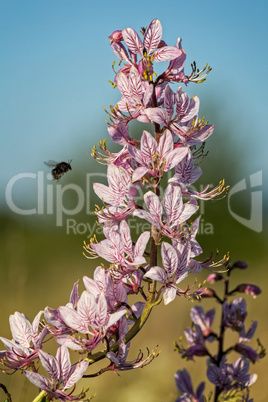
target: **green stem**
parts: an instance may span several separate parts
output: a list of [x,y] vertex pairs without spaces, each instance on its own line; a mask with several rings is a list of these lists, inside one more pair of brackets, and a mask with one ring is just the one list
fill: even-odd
[[43,398],[47,396],[47,392],[43,391],[41,391],[37,397],[32,401],[35,402],[41,402]]

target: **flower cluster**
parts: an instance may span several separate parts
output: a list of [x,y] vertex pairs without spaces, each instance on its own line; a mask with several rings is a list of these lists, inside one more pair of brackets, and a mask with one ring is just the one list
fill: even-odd
[[[176,343],[176,347],[182,358],[189,360],[193,360],[195,356],[205,356],[208,358],[207,363],[207,378],[215,387],[214,401],[231,399],[234,400],[249,401],[249,388],[257,379],[257,374],[248,374],[250,366],[250,362],[255,363],[265,355],[265,351],[259,341],[259,352],[246,344],[253,338],[257,325],[256,321],[246,330],[244,322],[247,315],[246,306],[246,301],[240,297],[228,303],[227,299],[236,292],[248,293],[246,288],[250,287],[252,296],[256,297],[262,291],[256,285],[239,285],[232,290],[229,289],[230,275],[235,268],[245,268],[245,264],[240,262],[235,262],[230,268],[226,276],[219,274],[210,274],[207,279],[208,283],[212,284],[219,281],[224,285],[224,294],[221,299],[216,292],[210,289],[205,294],[205,289],[201,289],[201,293],[203,293],[208,297],[214,298],[221,306],[222,313],[219,333],[214,332],[212,326],[215,315],[215,309],[210,310],[205,313],[201,306],[195,306],[191,310],[192,327],[184,331],[189,347],[185,348],[180,344]],[[206,400],[203,394],[205,386],[205,382],[201,382],[194,394],[190,376],[186,370],[178,370],[174,377],[178,388],[182,395],[177,400],[178,402],[191,401],[198,401],[203,402]],[[227,328],[238,334],[238,339],[235,344],[224,349],[224,340]],[[227,355],[234,351],[241,355],[235,362],[231,364],[227,362]],[[213,342],[218,343],[218,349],[216,355],[211,354],[208,344]]]
[[[2,370],[21,370],[29,380],[43,391],[40,397],[63,400],[80,400],[85,391],[74,397],[67,389],[73,387],[80,378],[92,377],[108,370],[126,370],[144,366],[149,363],[159,354],[155,351],[148,352],[148,356],[138,355],[134,362],[128,362],[127,358],[131,340],[141,329],[150,315],[151,310],[163,300],[166,305],[178,297],[193,297],[196,293],[188,284],[184,290],[178,286],[189,274],[201,272],[202,268],[211,269],[225,264],[228,256],[217,262],[211,256],[203,261],[195,260],[203,251],[196,239],[200,217],[194,216],[198,210],[198,199],[207,200],[224,195],[227,189],[222,180],[215,189],[198,193],[189,187],[203,174],[198,162],[203,158],[204,142],[213,133],[214,127],[199,116],[199,100],[197,96],[190,98],[181,86],[174,93],[169,83],[174,82],[185,85],[191,82],[203,82],[211,69],[207,66],[199,71],[193,62],[191,74],[185,75],[184,68],[186,56],[179,39],[174,46],[168,46],[162,39],[162,27],[159,19],[154,19],[142,32],[142,38],[131,28],[113,32],[110,38],[111,47],[120,61],[113,83],[121,93],[121,99],[114,105],[110,106],[108,128],[111,139],[121,149],[116,153],[109,151],[104,140],[99,143],[100,151],[93,147],[92,154],[95,159],[108,165],[107,172],[108,185],[94,183],[94,190],[103,203],[102,208],[97,207],[96,212],[99,223],[102,227],[105,239],[98,242],[95,236],[84,246],[86,255],[90,258],[100,257],[105,261],[95,269],[93,280],[85,275],[83,279],[85,289],[79,297],[78,282],[74,284],[68,303],[56,309],[48,307],[39,313],[31,324],[24,314],[16,313],[10,318],[12,341],[0,337],[7,350],[0,352]],[[150,229],[137,236],[131,233],[128,219],[133,216],[146,222]],[[131,137],[129,128],[130,122],[135,121],[149,124],[147,129],[136,139]],[[104,358],[109,358],[109,365],[96,374],[85,374],[87,367]],[[51,356],[42,349],[48,338],[55,339],[59,346],[56,357]],[[231,328],[237,324],[234,319],[236,305],[225,308],[225,318]],[[201,329],[191,334],[193,347],[198,338],[199,348],[204,348],[204,334]],[[155,63],[168,62],[167,68],[157,76],[155,70]],[[78,362],[72,366],[70,362],[69,349],[78,353]],[[49,374],[50,379],[37,373],[39,361]],[[162,192],[161,182],[168,172],[168,183]],[[129,295],[140,297],[133,305],[129,300]],[[243,306],[239,305],[241,309],[239,325],[243,322]],[[240,350],[246,341],[240,341]],[[158,248],[162,259],[158,261]],[[40,321],[43,312],[45,320]]]

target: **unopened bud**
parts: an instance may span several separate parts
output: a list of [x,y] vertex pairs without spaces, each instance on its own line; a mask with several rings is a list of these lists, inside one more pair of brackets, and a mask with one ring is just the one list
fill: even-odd
[[146,70],[146,66],[143,61],[143,59],[141,59],[138,64],[138,71],[141,76],[143,75]]
[[216,283],[214,282],[220,281],[225,278],[220,274],[216,273],[213,273],[211,274],[207,277],[207,282],[211,284]]
[[261,290],[258,286],[250,284],[239,284],[234,291],[240,292],[255,297],[261,293]]
[[213,289],[207,288],[200,288],[194,292],[193,297],[198,300],[202,299],[203,298],[215,297],[215,293]]
[[168,45],[166,43],[164,40],[160,40],[159,45],[158,43],[158,48],[161,48]]
[[121,30],[117,30],[115,31],[108,37],[111,41],[112,42],[119,42],[123,40],[122,32]]
[[245,269],[249,266],[248,265],[246,262],[238,260],[239,261],[234,262],[231,268],[233,269],[236,268],[241,269]]

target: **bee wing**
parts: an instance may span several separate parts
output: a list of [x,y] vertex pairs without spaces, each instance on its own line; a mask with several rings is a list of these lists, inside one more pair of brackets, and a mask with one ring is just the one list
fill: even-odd
[[49,160],[49,161],[43,163],[49,167],[54,167],[58,165],[58,162],[57,162],[53,160]]

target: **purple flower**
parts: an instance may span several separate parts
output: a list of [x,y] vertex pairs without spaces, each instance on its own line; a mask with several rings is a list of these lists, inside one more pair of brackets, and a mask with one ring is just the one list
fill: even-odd
[[150,133],[145,130],[141,138],[140,150],[133,146],[128,146],[129,152],[137,163],[138,166],[133,173],[132,182],[134,182],[140,179],[145,175],[148,174],[153,177],[161,178],[164,172],[166,172],[170,170],[181,161],[188,152],[188,147],[175,148],[172,136],[169,131],[165,131],[160,138],[159,145]]
[[194,164],[193,156],[190,150],[188,150],[188,154],[175,167],[175,174],[169,181],[169,182],[180,186],[184,197],[193,197],[199,199],[206,200],[210,200],[214,198],[219,196],[227,191],[228,191],[229,186],[225,187],[225,180],[220,181],[219,185],[210,191],[206,191],[209,189],[209,184],[202,192],[198,192],[191,188],[186,187],[191,185],[201,176],[202,172],[201,167],[196,167]]
[[223,275],[216,273],[211,273],[207,278],[207,280],[206,281],[211,284],[213,284],[217,282],[218,281],[224,281],[224,279]]
[[135,208],[135,205],[133,200],[136,192],[135,188],[132,186],[130,173],[121,168],[120,169],[114,165],[109,165],[107,173],[108,182],[109,186],[99,183],[95,183],[93,186],[95,192],[103,201],[109,205],[109,207],[105,209],[100,210],[97,214],[101,222],[105,220],[112,220],[117,221],[125,218],[131,214]]
[[132,65],[136,65],[137,61],[137,54],[141,57],[144,66],[147,66],[147,70],[142,71],[153,72],[150,70],[153,60],[157,62],[162,61],[168,61],[177,58],[182,52],[176,47],[167,46],[165,45],[158,48],[161,42],[162,32],[162,27],[160,21],[157,19],[153,19],[145,30],[143,41],[140,38],[136,31],[131,28],[127,28],[122,31],[123,39],[128,49],[129,53],[128,53],[123,44],[116,42],[110,43],[116,56],[120,59],[128,62]]
[[[142,79],[137,68],[137,67],[132,66],[126,75],[124,70],[119,71],[116,76],[116,81],[117,87],[122,95],[122,99],[113,107],[114,120],[118,119],[121,122],[125,124],[134,119],[136,119],[142,122],[148,123],[149,120],[145,113],[146,108],[151,100],[151,98],[153,91],[153,86],[146,81]],[[130,114],[126,117],[123,117],[122,112],[127,112]]]
[[247,315],[246,306],[246,302],[243,298],[240,298],[233,300],[233,302],[229,304],[226,302],[223,303],[223,324],[227,327],[231,328],[235,331],[236,331],[240,332],[244,327],[243,323]]
[[240,284],[235,288],[233,292],[239,292],[244,293],[253,297],[255,297],[261,293],[261,289],[257,286],[252,284]]
[[231,268],[233,269],[236,268],[241,269],[243,270],[248,268],[248,264],[246,262],[239,260],[237,261],[235,261],[232,266]]
[[1,336],[0,339],[8,350],[1,351],[1,365],[6,369],[11,369],[13,370],[22,369],[30,365],[32,361],[38,357],[38,352],[42,346],[42,342],[49,331],[46,325],[39,334],[39,330],[40,318],[43,312],[41,310],[36,316],[31,324],[25,315],[17,312],[10,316],[10,326],[13,339],[9,340]]
[[[172,239],[176,238],[181,239],[187,234],[188,236],[188,230],[183,231],[181,223],[182,224],[197,211],[198,207],[195,202],[191,202],[183,203],[181,191],[179,187],[169,184],[164,193],[163,205],[162,204],[158,196],[151,191],[147,192],[144,196],[144,200],[149,212],[148,212],[143,209],[136,209],[133,214],[135,216],[148,221],[158,229],[161,230],[162,234]],[[163,211],[163,206],[165,207],[165,214]]]
[[181,370],[178,370],[175,375],[175,379],[177,387],[182,394],[179,398],[176,399],[176,402],[205,402],[205,397],[203,396],[203,392],[205,387],[205,383],[203,382],[200,383],[196,390],[196,392],[193,391],[193,387],[191,381],[190,375],[188,373],[185,369]]
[[128,126],[120,121],[114,121],[114,124],[108,127],[108,131],[112,141],[120,145],[124,146],[130,144],[137,145],[137,141],[134,141],[129,135]]
[[121,30],[117,30],[113,32],[109,37],[110,41],[111,39],[111,45],[114,42],[119,42],[123,40],[122,32]]
[[[57,336],[62,335],[71,334],[72,330],[68,327],[67,327],[62,318],[59,311],[55,309],[49,308],[51,307],[46,307],[44,311],[44,314],[46,321],[54,327],[52,330],[52,328],[48,326],[49,333],[54,335]],[[78,301],[79,300],[78,285],[78,280],[74,285],[71,292],[69,300],[69,303],[67,303],[67,306],[76,310]]]
[[98,243],[92,243],[86,247],[87,251],[92,254],[94,253],[115,265],[113,271],[115,275],[121,277],[130,275],[136,268],[143,264],[146,264],[146,260],[143,256],[145,250],[150,237],[150,232],[148,231],[141,234],[134,246],[133,244],[129,227],[126,221],[123,220],[120,224],[120,226],[116,225],[112,226],[109,231],[105,233],[108,238]]
[[109,312],[113,312],[117,310],[121,305],[121,303],[127,303],[128,299],[127,298],[127,292],[122,282],[115,282],[109,272],[101,267],[97,267],[94,272],[94,279],[89,278],[86,276],[83,277],[83,281],[86,288],[88,292],[92,294],[95,298],[99,297],[101,292],[104,292],[107,303],[107,307]]
[[[66,306],[62,306],[58,309],[64,323],[71,329],[85,335],[85,337],[77,337],[68,335],[64,335],[57,337],[57,342],[75,350],[79,350],[86,352],[93,350],[106,334],[109,328],[115,324],[126,312],[126,308],[111,314],[108,311],[107,303],[103,290],[97,298],[91,293],[87,291],[84,291],[81,296],[77,304],[77,308],[76,310],[71,307]],[[90,340],[89,335],[93,336]]]
[[194,299],[201,300],[199,299],[215,297],[215,291],[213,289],[207,288],[198,288],[193,294]]
[[247,387],[251,385],[256,381],[257,377],[255,374],[251,375],[248,374],[249,366],[249,362],[245,358],[241,357],[242,358],[237,359],[234,364],[227,364],[224,359],[220,363],[219,367],[214,364],[210,364],[207,370],[207,376],[210,382],[211,382],[216,386],[218,386],[222,388],[224,392],[228,391],[232,389],[237,389]]
[[75,385],[82,377],[88,366],[88,362],[84,360],[72,366],[71,365],[69,353],[67,348],[61,345],[58,349],[55,357],[43,351],[39,350],[39,356],[41,364],[46,370],[50,377],[50,379],[38,373],[26,370],[23,372],[26,376],[34,385],[47,392],[49,396],[62,401],[70,401],[81,400],[81,397],[86,396],[84,392],[77,396],[73,396],[63,391]]
[[164,304],[166,305],[175,299],[176,295],[179,294],[180,289],[178,289],[176,285],[180,282],[187,277],[190,270],[188,266],[189,259],[190,255],[190,250],[188,245],[186,244],[181,254],[172,246],[169,243],[163,242],[161,248],[161,252],[163,268],[157,266],[151,267],[147,273],[143,276],[159,282],[163,284],[163,294]]
[[181,186],[183,193],[188,194],[188,189],[187,191],[186,186],[189,186],[198,180],[198,179],[202,174],[202,169],[199,167],[195,167],[193,157],[191,152],[189,148],[187,155],[175,166],[175,174],[170,180],[169,178],[169,183],[177,183]]
[[214,132],[214,126],[208,124],[203,121],[198,119],[199,103],[199,98],[195,95],[191,100],[186,93],[182,92],[181,86],[175,95],[172,90],[167,85],[164,92],[164,108],[160,107],[147,107],[144,112],[151,122],[159,124],[164,129],[168,129],[173,135],[177,135],[180,141],[186,146],[192,146],[204,141]]
[[215,309],[210,310],[205,313],[204,312],[202,307],[200,306],[196,306],[191,309],[191,318],[196,327],[198,325],[201,330],[204,337],[208,337],[211,333],[212,332],[211,327],[212,324],[215,316]]
[[244,344],[249,342],[253,337],[255,333],[258,324],[255,320],[250,327],[246,333],[244,326],[241,332],[239,332],[239,338],[238,343],[234,346],[234,350],[239,353],[246,358],[250,360],[254,363],[259,360],[259,355],[254,349]]
[[185,329],[184,332],[187,341],[190,346],[185,350],[181,352],[181,356],[190,360],[193,360],[194,355],[195,356],[207,356],[208,354],[207,347],[206,349],[205,343],[206,339],[203,334],[201,328],[197,325],[196,324],[195,329],[191,328]]

